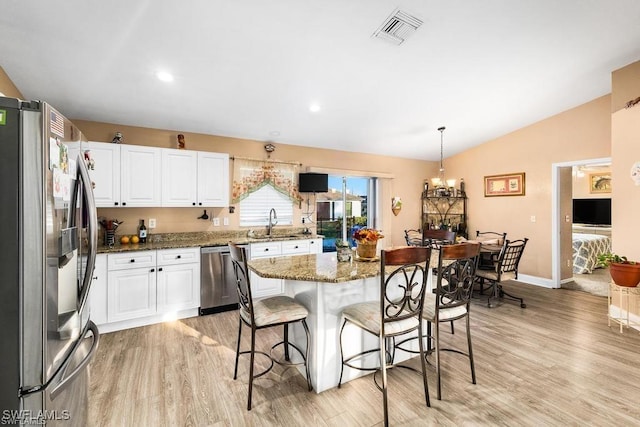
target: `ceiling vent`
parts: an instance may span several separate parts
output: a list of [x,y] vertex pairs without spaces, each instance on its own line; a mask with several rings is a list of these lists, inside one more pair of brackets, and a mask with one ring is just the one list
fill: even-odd
[[382,39],[397,45],[401,44],[410,36],[422,25],[423,21],[397,8],[383,23],[374,33],[373,37]]

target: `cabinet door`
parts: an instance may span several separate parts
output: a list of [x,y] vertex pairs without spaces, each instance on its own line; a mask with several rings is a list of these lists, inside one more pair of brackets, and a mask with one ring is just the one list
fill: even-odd
[[162,207],[182,207],[197,206],[197,201],[196,191],[197,183],[198,152],[193,151],[167,149],[162,149]]
[[157,305],[158,313],[163,313],[180,310],[194,308],[198,308],[200,304],[200,265],[195,263],[193,264],[181,264],[158,267],[157,280]]
[[161,205],[161,151],[159,148],[139,146],[133,146],[121,145],[121,192],[122,206],[129,207],[156,207]]
[[108,321],[112,322],[132,319],[152,315],[156,313],[156,273],[155,268],[147,268],[124,269],[108,272]]
[[93,142],[89,142],[82,145],[83,152],[89,151],[89,156],[93,160],[92,165],[89,169],[89,174],[94,186],[93,190],[95,202],[97,207],[109,207],[120,206],[121,199],[120,184],[121,186],[120,175],[120,144]]
[[197,191],[198,205],[208,207],[225,207],[229,206],[229,155],[225,153],[198,152],[197,183]]
[[[253,296],[257,298],[276,295],[280,294],[284,291],[282,279],[266,278],[262,278],[250,270],[250,277],[252,292]],[[281,256],[282,250],[282,246],[281,242],[266,242],[260,243],[251,244],[250,247],[249,255],[251,259],[272,257],[277,256]]]
[[90,317],[92,321],[98,325],[106,324],[108,319],[107,314],[107,303],[108,299],[107,292],[107,254],[98,254],[96,258],[93,278],[90,289]]

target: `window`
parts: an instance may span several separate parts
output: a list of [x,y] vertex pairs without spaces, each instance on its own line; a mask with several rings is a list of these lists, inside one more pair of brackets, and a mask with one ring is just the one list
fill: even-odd
[[240,203],[240,226],[268,226],[269,212],[273,207],[276,212],[278,225],[293,225],[293,204],[290,198],[278,191],[270,184],[266,184],[243,199]]

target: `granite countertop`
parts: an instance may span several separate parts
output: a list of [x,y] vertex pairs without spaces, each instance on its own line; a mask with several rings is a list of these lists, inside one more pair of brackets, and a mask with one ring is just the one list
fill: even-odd
[[234,231],[230,232],[202,232],[180,233],[153,234],[149,236],[147,243],[123,244],[119,243],[120,236],[116,236],[116,244],[112,247],[101,244],[98,245],[98,253],[116,253],[132,251],[138,251],[195,247],[216,246],[225,246],[231,241],[238,244],[243,244],[278,241],[321,238],[322,236],[313,233],[309,234],[305,234],[301,232],[289,232],[275,233],[271,236],[257,235],[254,237],[247,237],[247,231]]
[[361,261],[353,260],[349,262],[337,262],[336,252],[330,253],[290,256],[257,259],[248,261],[249,268],[261,277],[318,282],[337,283],[379,276],[380,271],[380,261]]
[[[380,261],[378,256],[372,260],[358,260],[357,257],[349,262],[338,262],[336,252],[329,253],[261,258],[247,261],[248,267],[261,277],[315,282],[338,283],[380,276]],[[429,265],[429,271],[438,267],[438,251],[432,253]],[[395,266],[389,266],[388,270],[394,270]]]

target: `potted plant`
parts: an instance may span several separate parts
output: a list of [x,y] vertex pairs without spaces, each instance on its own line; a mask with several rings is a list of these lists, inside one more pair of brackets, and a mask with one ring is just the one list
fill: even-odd
[[352,236],[357,244],[357,254],[359,258],[366,259],[375,259],[376,253],[376,249],[378,240],[384,238],[384,235],[378,230],[367,228],[362,228],[355,231]]
[[633,261],[628,261],[627,257],[609,252],[598,256],[598,265],[604,267],[609,267],[612,279],[618,286],[635,287],[640,283],[640,263]]

